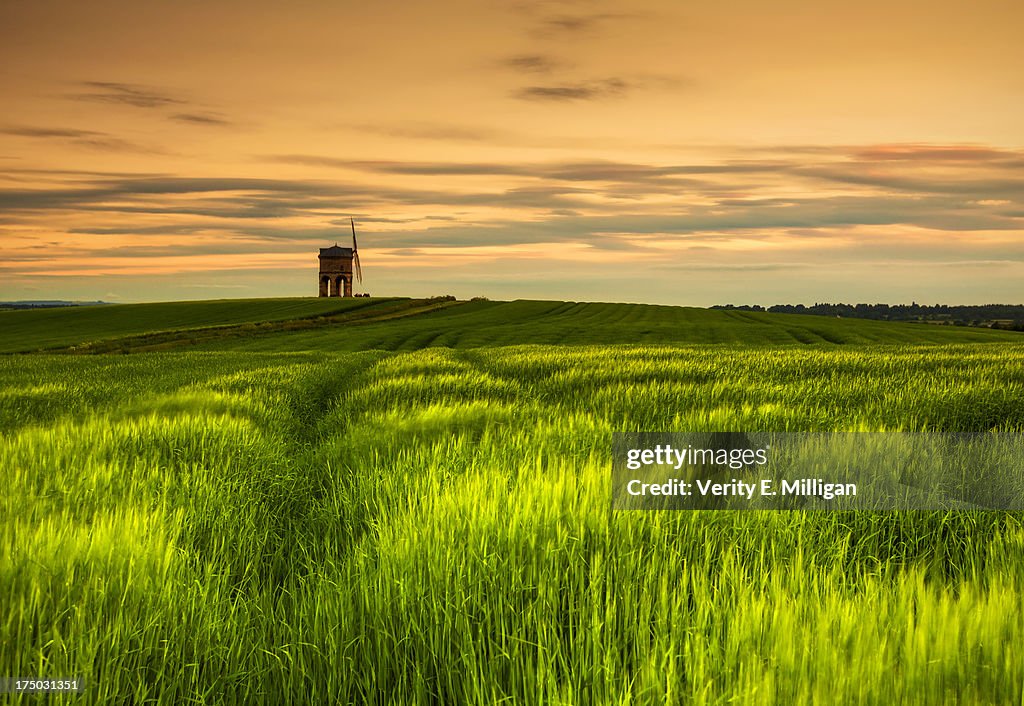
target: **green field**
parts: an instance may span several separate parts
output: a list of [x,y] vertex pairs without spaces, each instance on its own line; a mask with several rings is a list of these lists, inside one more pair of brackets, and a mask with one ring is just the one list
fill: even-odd
[[308,298],[141,304],[82,308],[0,312],[0,352],[29,352],[75,348],[79,352],[130,352],[179,349],[202,350],[290,351],[415,350],[426,347],[472,348],[524,344],[580,345],[597,344],[722,344],[767,345],[905,343],[909,344],[951,344],[971,342],[1024,342],[1021,333],[985,329],[650,305],[535,301],[494,302],[393,299],[326,299]]
[[0,353],[57,348],[97,341],[103,341],[169,330],[192,331],[205,328],[300,319],[340,313],[392,301],[384,299],[297,298],[287,299],[224,300],[74,307],[28,310],[0,311]]
[[[867,430],[1024,431],[1024,349],[1015,333],[654,307],[517,302],[427,303],[364,300],[380,309],[366,319],[344,319],[350,313],[296,308],[272,325],[246,328],[260,303],[239,304],[238,320],[177,305],[188,335],[107,320],[68,329],[55,346],[118,340],[114,350],[168,349],[130,355],[0,355],[0,508],[0,595],[7,597],[0,632],[0,675],[82,675],[88,683],[80,703],[655,704],[943,704],[1024,703],[1024,526],[1018,513],[611,512],[609,504],[612,431]],[[19,322],[24,349],[13,338],[0,320],[7,350],[39,349],[47,332]],[[216,331],[195,337],[201,315],[216,321]]]

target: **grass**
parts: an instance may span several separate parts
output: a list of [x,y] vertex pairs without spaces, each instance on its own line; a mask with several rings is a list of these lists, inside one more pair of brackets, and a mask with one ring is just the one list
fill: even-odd
[[416,350],[427,347],[467,348],[524,344],[561,345],[677,344],[734,345],[944,344],[1024,341],[1022,333],[986,329],[648,305],[538,301],[495,302],[392,299],[307,299],[188,302],[6,312],[0,312],[0,352],[59,350],[94,353],[164,350],[300,351]]
[[64,347],[170,330],[185,331],[250,323],[294,320],[347,312],[390,300],[354,298],[293,298],[289,299],[251,299],[153,303],[6,311],[0,311],[0,353],[20,352]]
[[[0,631],[0,674],[83,675],[89,684],[82,703],[644,704],[921,704],[1020,703],[1024,697],[1024,525],[1013,513],[612,512],[609,507],[610,434],[617,430],[1024,430],[1024,350],[1019,345],[757,346],[752,342],[798,330],[767,316],[743,322],[694,310],[481,302],[359,327],[356,347],[391,348],[443,343],[467,347],[409,351],[324,352],[345,340],[345,330],[267,334],[252,343],[277,340],[275,352],[176,352],[83,356],[0,357],[0,594],[7,596]],[[621,331],[642,325],[675,336],[767,328],[737,345],[482,346],[525,336],[534,342],[563,327],[566,341],[595,336],[613,340]],[[801,330],[828,334],[870,323],[800,319]],[[907,326],[897,335],[946,335],[935,328]]]

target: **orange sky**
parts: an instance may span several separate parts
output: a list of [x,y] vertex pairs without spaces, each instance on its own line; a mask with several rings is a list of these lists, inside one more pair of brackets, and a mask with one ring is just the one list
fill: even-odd
[[393,2],[83,2],[14,0],[0,5],[0,299],[98,299],[128,301],[316,294],[317,248],[348,240],[348,216],[357,218],[366,290],[383,295],[642,301],[674,304],[860,302],[1020,303],[1024,275],[1024,42],[1024,6],[1017,2],[766,2],[762,0],[610,2],[596,0]]

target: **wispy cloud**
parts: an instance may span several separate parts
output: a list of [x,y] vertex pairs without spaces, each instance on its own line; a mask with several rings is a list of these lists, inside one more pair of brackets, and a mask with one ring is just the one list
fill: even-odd
[[[443,216],[431,215],[414,218],[395,218],[375,217],[364,214],[353,216],[360,224],[367,223],[402,224],[416,223],[424,221],[444,221],[449,222],[459,220],[453,216]],[[332,224],[344,227],[349,226],[349,220],[331,220]]]
[[103,81],[85,81],[80,84],[86,92],[72,94],[68,97],[78,100],[129,106],[139,108],[160,108],[184,104],[185,101],[150,86]]
[[533,30],[535,34],[546,37],[570,35],[574,35],[592,31],[600,25],[623,20],[634,19],[637,15],[629,13],[592,12],[590,13],[556,14],[547,15],[541,18]]
[[626,94],[631,87],[630,83],[620,78],[613,77],[604,79],[568,83],[526,86],[513,92],[513,96],[522,100],[560,102],[569,101],[592,100],[620,97]]
[[203,229],[203,225],[199,223],[191,223],[193,224],[173,225],[146,226],[108,227],[79,227],[69,228],[66,232],[73,234],[106,235],[188,235],[193,234]]
[[16,126],[3,128],[0,132],[4,134],[23,137],[38,138],[84,138],[98,136],[104,134],[94,131],[69,128],[22,127]]
[[[489,145],[542,148],[554,148],[562,151],[567,148],[594,149],[613,147],[637,148],[638,142],[613,135],[599,137],[574,134],[542,134],[535,131],[502,129],[485,126],[421,122],[417,121],[399,121],[383,123],[334,125],[326,127],[333,131],[340,128],[357,132],[409,140],[475,144],[480,143]],[[649,147],[664,150],[678,147],[657,143]],[[331,166],[325,163],[320,166]]]
[[154,147],[146,146],[103,132],[85,129],[69,128],[45,127],[10,126],[0,130],[0,134],[4,134],[23,138],[47,140],[58,140],[79,147],[96,150],[126,152],[158,153],[162,151]]
[[510,137],[508,132],[488,127],[457,125],[412,121],[401,122],[358,124],[349,127],[362,132],[390,137],[414,139],[471,142],[485,142]]
[[169,116],[171,120],[185,123],[208,126],[223,127],[234,125],[233,123],[222,116],[211,113],[185,112],[187,113],[176,113]]
[[519,72],[531,74],[546,74],[565,66],[566,63],[547,54],[533,53],[535,54],[520,54],[507,57],[499,61],[499,65]]
[[[326,165],[364,173],[350,180],[124,176],[77,173],[50,188],[0,188],[0,212],[51,226],[73,216],[62,232],[72,236],[117,236],[200,238],[195,252],[231,251],[245,242],[335,240],[350,214],[369,226],[377,248],[472,247],[572,243],[600,250],[643,248],[647,240],[683,239],[692,246],[729,241],[756,242],[783,234],[790,239],[815,240],[866,228],[912,229],[974,237],[973,233],[1003,234],[1003,241],[1024,230],[1024,161],[1016,150],[995,150],[987,162],[950,159],[951,146],[901,147],[913,160],[878,160],[875,146],[865,145],[810,152],[801,148],[788,155],[781,145],[767,158],[727,160],[720,163],[661,164],[591,160],[509,163],[495,162],[449,162],[357,161],[307,155],[279,155],[276,160],[297,164]],[[481,176],[508,178],[505,186],[481,186]],[[81,225],[85,213],[96,225]]]
[[691,79],[683,76],[657,75],[652,74],[579,81],[566,81],[526,86],[513,91],[513,96],[520,99],[535,101],[554,101],[597,100],[621,97],[640,90],[668,90],[691,89],[697,84]]
[[66,96],[72,100],[151,110],[171,121],[187,124],[210,127],[227,127],[235,124],[221,113],[207,109],[182,97],[153,86],[105,81],[84,81],[77,84],[82,92],[72,93]]
[[658,165],[608,160],[569,160],[542,162],[422,162],[387,160],[351,160],[313,155],[272,155],[265,158],[277,162],[339,168],[387,174],[434,176],[509,176],[570,181],[608,181],[635,184],[652,184],[654,180],[697,175],[739,174],[753,174],[786,170],[793,166],[790,162],[778,160],[745,160],[714,164],[692,164]]
[[952,161],[986,162],[1003,161],[1020,162],[1024,157],[1019,151],[997,149],[981,145],[940,145],[918,144],[892,144],[890,145],[877,145],[851,149],[851,155],[857,159],[867,161],[947,162]]

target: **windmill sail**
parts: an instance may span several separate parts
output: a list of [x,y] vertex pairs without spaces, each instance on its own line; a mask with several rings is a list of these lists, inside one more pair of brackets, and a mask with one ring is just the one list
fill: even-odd
[[354,225],[354,219],[350,218],[351,228],[352,228],[354,268],[356,277],[359,283],[362,284],[362,276],[357,244],[356,237],[356,233]]

